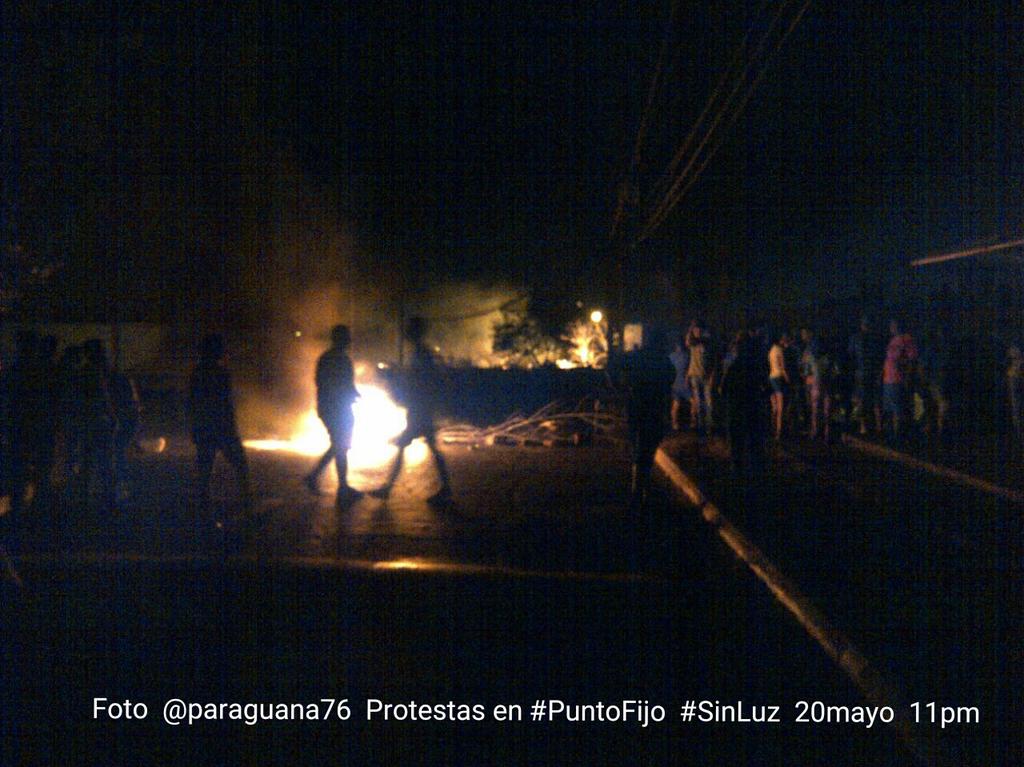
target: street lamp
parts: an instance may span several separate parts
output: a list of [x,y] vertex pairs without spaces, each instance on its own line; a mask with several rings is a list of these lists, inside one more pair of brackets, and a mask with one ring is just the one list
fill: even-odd
[[604,317],[602,311],[596,309],[591,312],[590,317],[591,321],[595,324],[600,324]]

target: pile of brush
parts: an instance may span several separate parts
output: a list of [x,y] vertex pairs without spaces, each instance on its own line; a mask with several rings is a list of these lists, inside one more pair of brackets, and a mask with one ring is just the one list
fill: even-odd
[[503,445],[511,446],[566,447],[598,443],[623,443],[625,439],[625,422],[622,415],[603,409],[599,400],[583,399],[574,407],[567,407],[561,402],[551,402],[528,416],[517,412],[498,425],[479,427],[466,424],[453,424],[440,429],[439,438],[446,444],[462,444],[476,446]]

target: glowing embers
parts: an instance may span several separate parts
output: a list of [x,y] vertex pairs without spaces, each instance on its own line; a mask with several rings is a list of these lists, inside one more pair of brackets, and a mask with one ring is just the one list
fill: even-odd
[[[377,469],[387,464],[396,456],[396,447],[391,443],[406,428],[406,410],[394,402],[385,389],[371,384],[357,384],[360,396],[353,407],[355,422],[352,444],[349,454],[349,471]],[[299,417],[287,439],[247,440],[244,445],[252,449],[290,452],[310,456],[319,456],[330,446],[328,434],[315,409],[311,408]],[[409,466],[421,463],[429,454],[423,439],[418,439],[406,449],[405,460]]]

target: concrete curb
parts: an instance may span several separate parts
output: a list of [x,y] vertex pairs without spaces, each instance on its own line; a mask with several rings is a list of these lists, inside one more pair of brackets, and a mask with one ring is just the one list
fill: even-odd
[[716,531],[720,537],[769,589],[776,598],[849,677],[873,706],[890,706],[897,715],[892,726],[913,754],[925,764],[937,767],[951,767],[961,764],[958,760],[938,752],[935,746],[916,733],[908,712],[899,702],[898,687],[881,671],[804,595],[795,582],[790,579],[738,528],[722,512],[664,450],[659,448],[656,455],[656,464]]
[[939,477],[950,480],[967,487],[1004,498],[1015,503],[1024,504],[1024,493],[1004,487],[961,471],[930,462],[879,444],[848,435],[843,435],[843,441],[847,446],[878,458],[899,463],[908,467],[927,472]]

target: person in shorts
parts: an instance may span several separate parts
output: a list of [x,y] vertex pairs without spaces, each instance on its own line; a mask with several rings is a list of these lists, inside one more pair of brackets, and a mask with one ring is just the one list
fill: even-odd
[[685,345],[689,355],[687,371],[687,381],[690,394],[691,417],[690,422],[691,428],[698,431],[703,431],[708,428],[708,411],[709,395],[708,391],[709,359],[708,348],[701,323],[695,320],[688,330],[685,341]]
[[685,338],[681,337],[677,342],[674,351],[668,356],[675,370],[675,376],[672,386],[671,427],[674,432],[681,432],[681,415],[689,405],[691,397],[687,376],[690,356],[686,346]]
[[782,333],[771,347],[768,354],[770,395],[770,399],[772,418],[773,434],[776,441],[781,439],[786,390],[790,382],[785,362],[785,350],[790,342],[788,334]]

